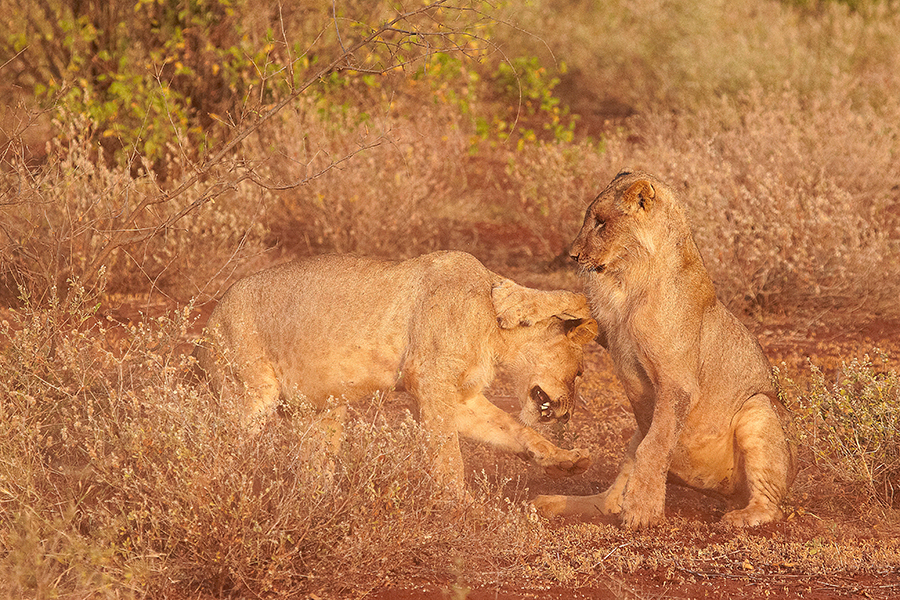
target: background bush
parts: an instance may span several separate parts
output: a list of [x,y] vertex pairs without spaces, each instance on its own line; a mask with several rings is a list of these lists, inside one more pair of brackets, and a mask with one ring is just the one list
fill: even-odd
[[[111,290],[138,291],[147,285],[182,302],[199,293],[232,253],[209,261],[208,247],[239,248],[238,260],[277,246],[292,255],[334,250],[404,257],[440,247],[467,248],[489,262],[547,263],[566,250],[584,206],[623,165],[657,172],[684,192],[699,243],[723,298],[733,309],[785,309],[856,300],[875,312],[897,312],[898,203],[898,69],[897,13],[886,3],[857,6],[825,2],[812,7],[762,1],[734,7],[712,0],[695,3],[568,3],[565,12],[535,0],[527,8],[473,4],[434,12],[448,30],[435,37],[387,35],[354,54],[352,68],[331,72],[245,138],[172,202],[156,201],[129,224],[132,208],[155,194],[173,193],[199,169],[209,168],[209,150],[233,139],[269,109],[393,12],[387,3],[337,4],[338,36],[328,7],[297,1],[278,8],[249,1],[142,2],[103,11],[92,4],[63,5],[4,2],[7,86],[5,119],[3,280],[8,298],[34,276],[36,291],[99,267],[95,259],[117,228],[137,231],[116,239],[117,249],[107,270]],[[61,176],[71,181],[62,195],[52,187]]]
[[808,421],[802,437],[803,444],[812,452],[818,465],[839,484],[860,490],[873,503],[883,509],[897,509],[900,496],[900,389],[897,372],[886,368],[889,359],[882,355],[875,364],[868,356],[843,364],[834,382],[828,381],[820,369],[814,366],[809,390],[804,395],[799,406],[801,415]]

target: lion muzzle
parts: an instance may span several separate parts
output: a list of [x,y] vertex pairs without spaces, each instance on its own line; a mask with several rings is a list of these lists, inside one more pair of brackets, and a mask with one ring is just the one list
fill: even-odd
[[587,273],[601,273],[606,269],[606,264],[592,264],[589,258],[583,257],[581,252],[576,252],[573,250],[570,254],[570,258],[580,266]]
[[552,400],[546,392],[538,386],[531,388],[530,395],[531,399],[539,409],[540,413],[540,421],[543,422],[557,421],[564,424],[569,420],[570,415],[568,411],[558,416],[557,412],[564,403],[556,400]]

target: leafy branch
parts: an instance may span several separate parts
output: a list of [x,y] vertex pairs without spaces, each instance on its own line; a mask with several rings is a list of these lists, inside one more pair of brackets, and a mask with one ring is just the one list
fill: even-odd
[[[479,19],[487,19],[476,3],[457,5],[447,0],[439,0],[417,8],[401,11],[375,27],[340,16],[336,2],[332,4],[330,26],[334,27],[338,40],[337,51],[330,61],[300,82],[295,81],[295,74],[310,66],[309,53],[322,39],[322,31],[305,53],[292,52],[288,29],[279,13],[281,43],[285,49],[282,61],[266,56],[264,64],[253,63],[261,82],[259,104],[264,104],[266,94],[282,89],[287,91],[261,111],[242,109],[240,118],[230,123],[231,137],[195,162],[183,140],[183,110],[167,101],[168,82],[159,69],[154,77],[162,103],[163,122],[176,139],[189,166],[173,185],[165,185],[153,179],[153,158],[140,150],[137,142],[131,147],[128,163],[133,174],[140,164],[149,175],[142,176],[153,183],[156,192],[135,193],[134,178],[124,184],[126,197],[120,208],[100,217],[72,217],[73,208],[63,207],[70,221],[67,226],[53,230],[45,251],[48,272],[54,271],[57,287],[70,278],[88,287],[96,284],[102,268],[117,249],[146,242],[163,235],[204,206],[247,181],[270,191],[283,191],[303,186],[356,156],[383,143],[388,132],[382,132],[376,140],[365,143],[301,178],[290,182],[273,182],[259,172],[260,165],[234,155],[247,139],[312,88],[343,72],[353,76],[381,74],[403,69],[436,53],[458,52],[470,56],[475,52],[468,42],[479,39],[471,24]],[[33,174],[24,168],[18,171],[27,189],[14,204],[32,204],[46,201]],[[27,236],[6,235],[12,245],[2,250],[9,256],[27,256]],[[58,257],[76,246],[86,253],[65,263]],[[266,91],[266,81],[278,77],[280,84]],[[193,200],[183,204],[174,202],[190,192]],[[36,213],[32,209],[32,217],[22,217],[32,228]],[[95,126],[91,117],[85,117],[87,128]],[[60,289],[60,296],[64,302],[69,290]],[[90,205],[95,207],[109,202],[99,199]],[[225,121],[211,114],[220,124]],[[87,236],[78,243],[76,236]],[[471,19],[458,18],[466,13]],[[115,193],[110,188],[102,194]]]

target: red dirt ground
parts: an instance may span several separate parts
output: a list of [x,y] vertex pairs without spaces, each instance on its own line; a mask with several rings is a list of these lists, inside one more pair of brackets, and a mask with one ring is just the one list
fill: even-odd
[[[674,562],[659,568],[609,574],[608,570],[578,573],[564,585],[532,582],[515,585],[504,583],[433,581],[374,590],[369,597],[379,600],[413,600],[467,598],[471,600],[568,599],[727,598],[732,600],[764,598],[800,598],[818,600],[837,598],[900,598],[900,564],[889,564],[876,574],[862,572],[858,567],[834,565],[816,573],[805,573],[801,565],[775,564],[751,554],[754,540],[785,546],[822,547],[824,552],[838,552],[840,547],[859,548],[864,552],[884,546],[896,547],[897,519],[885,520],[855,511],[853,495],[843,496],[840,489],[820,483],[815,467],[801,455],[801,471],[786,505],[787,520],[759,527],[739,535],[717,523],[727,507],[722,502],[671,484],[667,493],[667,524],[654,533],[641,534],[640,546],[651,552],[690,545],[734,543],[735,537],[747,544],[737,544],[735,556],[698,567],[694,561]],[[525,470],[518,489],[527,488],[528,498],[541,493],[587,494],[601,491],[610,483],[633,427],[623,394],[604,350],[591,344],[582,392],[584,404],[570,426],[579,446],[590,448],[595,462],[586,474],[566,480],[549,480],[538,471],[519,460],[473,444],[464,445],[465,458],[473,471],[485,470],[492,478],[513,477]],[[888,368],[900,368],[900,323],[876,319],[858,323],[850,330],[823,319],[770,319],[750,325],[771,361],[797,382],[809,376],[809,362],[820,367],[831,380],[842,362],[861,357],[879,347],[891,358]],[[612,519],[598,518],[591,523],[607,527],[596,548],[611,548],[609,555],[631,544],[630,534],[615,527]],[[507,397],[501,384],[494,401],[510,411],[517,410],[516,401]],[[563,534],[575,522],[558,519],[550,523]]]

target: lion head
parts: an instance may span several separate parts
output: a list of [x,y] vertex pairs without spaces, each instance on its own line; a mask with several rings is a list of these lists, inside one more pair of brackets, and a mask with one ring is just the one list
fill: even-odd
[[673,198],[670,188],[649,174],[626,169],[620,172],[588,207],[582,227],[571,247],[570,254],[588,273],[616,275],[625,269],[648,263],[651,257],[668,256],[658,251],[660,244],[679,245],[691,234],[680,202]]
[[509,280],[504,280],[494,284],[492,298],[497,315],[497,320],[505,341],[507,360],[516,389],[516,393],[522,404],[520,419],[530,425],[537,422],[568,421],[577,398],[576,384],[583,371],[583,345],[595,338],[598,332],[598,324],[591,316],[585,295],[565,291],[544,291],[523,287]]

